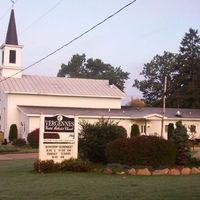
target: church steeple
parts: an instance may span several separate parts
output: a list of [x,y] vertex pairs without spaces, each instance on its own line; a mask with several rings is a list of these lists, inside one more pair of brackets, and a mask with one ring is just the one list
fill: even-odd
[[10,77],[21,78],[22,74],[21,69],[21,51],[23,47],[22,45],[18,45],[18,40],[16,27],[15,18],[15,14],[13,8],[11,11],[9,23],[6,37],[5,44],[4,44],[0,47],[2,50],[2,64],[0,67],[0,76],[6,77]]
[[18,45],[17,31],[16,29],[15,16],[13,8],[11,11],[9,24],[8,27],[6,38],[5,44],[16,45]]

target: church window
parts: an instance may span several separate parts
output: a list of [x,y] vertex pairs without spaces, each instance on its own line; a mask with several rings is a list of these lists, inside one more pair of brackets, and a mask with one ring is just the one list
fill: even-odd
[[141,125],[141,133],[146,133],[146,126],[145,125]]

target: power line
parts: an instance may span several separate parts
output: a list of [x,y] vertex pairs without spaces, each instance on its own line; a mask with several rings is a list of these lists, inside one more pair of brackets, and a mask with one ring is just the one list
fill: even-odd
[[12,0],[11,0],[12,2],[12,6],[8,8],[0,18],[0,21],[5,18],[5,17],[8,13],[10,10],[11,9],[13,8],[14,4],[15,4],[20,0],[16,0],[15,2]]
[[65,0],[59,0],[54,6],[50,8],[43,14],[29,25],[20,33],[22,34],[28,30],[34,25],[44,18],[45,17],[51,12],[60,4]]
[[67,43],[58,48],[47,55],[43,57],[35,62],[28,66],[16,73],[9,77],[3,78],[5,79],[0,80],[0,82],[2,82],[13,77],[14,76],[32,67],[46,59],[51,56],[58,52],[67,46],[79,39],[91,31],[107,21],[125,9],[137,1],[135,0],[132,1],[121,8],[109,16],[104,19],[100,22],[95,25],[84,32]]

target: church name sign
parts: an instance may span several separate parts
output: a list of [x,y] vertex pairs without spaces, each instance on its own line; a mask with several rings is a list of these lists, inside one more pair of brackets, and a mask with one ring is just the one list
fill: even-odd
[[58,116],[49,117],[45,117],[44,127],[44,131],[47,132],[67,132],[65,133],[70,132],[74,132],[74,118],[70,118],[62,115],[56,115]]
[[53,116],[49,116],[41,115],[40,136],[39,155],[39,159],[42,160],[54,160],[54,162],[61,162],[66,159],[75,158],[77,158],[78,150],[78,118],[74,116],[57,115]]

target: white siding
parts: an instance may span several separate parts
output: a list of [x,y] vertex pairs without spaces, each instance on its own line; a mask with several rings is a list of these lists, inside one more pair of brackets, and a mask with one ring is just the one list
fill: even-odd
[[24,94],[22,94],[8,94],[8,98],[6,108],[8,109],[7,112],[10,115],[6,115],[7,121],[6,127],[4,129],[5,133],[7,133],[6,136],[7,138],[10,125],[14,123],[17,124],[18,128],[21,126],[20,116],[20,112],[17,108],[18,105],[30,106],[34,106],[65,107],[70,107],[91,108],[100,108],[113,109],[115,108],[120,109],[121,107],[121,101],[120,99],[110,98],[105,98],[75,97],[52,96],[35,95]]

